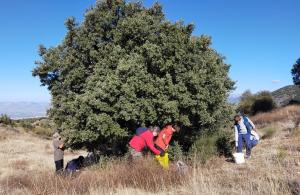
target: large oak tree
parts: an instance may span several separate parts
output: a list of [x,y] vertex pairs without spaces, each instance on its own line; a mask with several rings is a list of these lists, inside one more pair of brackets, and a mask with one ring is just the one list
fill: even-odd
[[47,86],[52,96],[52,107],[49,112],[50,116],[61,130],[69,145],[74,148],[100,149],[106,152],[123,153],[129,137],[137,126],[155,124],[162,126],[168,123],[180,123],[184,130],[180,136],[179,141],[189,146],[202,131],[216,131],[228,120],[231,109],[227,102],[228,93],[233,89],[234,82],[228,77],[229,66],[224,62],[224,58],[211,47],[211,39],[207,36],[192,36],[194,26],[190,24],[186,25],[182,22],[172,23],[166,19],[160,5],[156,4],[149,8],[144,7],[141,3],[127,3],[121,0],[105,0],[99,2],[85,13],[85,19],[81,24],[77,24],[74,18],[69,18],[65,23],[68,31],[62,42],[57,46],[46,49],[44,46],[40,46],[40,52],[41,60],[37,62],[37,66],[33,71],[33,75],[39,77],[42,85]]

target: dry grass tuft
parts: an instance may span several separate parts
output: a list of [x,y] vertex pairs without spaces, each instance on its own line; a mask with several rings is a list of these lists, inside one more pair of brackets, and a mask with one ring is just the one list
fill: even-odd
[[185,180],[185,176],[179,174],[174,167],[173,167],[168,170],[164,170],[159,166],[157,162],[150,158],[136,162],[116,161],[111,163],[105,168],[99,171],[98,172],[99,176],[105,180],[101,181],[102,185],[110,189],[119,186],[127,187],[138,188],[149,191],[158,191],[163,188],[166,189],[173,187],[182,185]]
[[24,170],[29,166],[29,162],[25,160],[16,160],[11,163],[11,168],[15,170]]
[[4,187],[7,193],[11,193],[11,190],[20,189],[25,189],[34,194],[57,194],[58,190],[65,194],[89,194],[91,189],[96,189],[100,187],[108,191],[116,190],[121,187],[124,188],[132,188],[152,192],[157,192],[163,189],[168,190],[172,188],[179,187],[185,183],[186,177],[178,173],[173,167],[168,170],[164,170],[152,160],[148,159],[134,164],[129,164],[123,161],[115,161],[111,163],[104,168],[98,169],[87,170],[76,176],[56,176],[55,174],[47,172],[37,173],[32,173],[10,176],[0,183],[0,186]]
[[[221,160],[216,158],[206,164],[197,166],[191,169],[190,173],[185,176],[179,175],[173,167],[169,170],[164,170],[156,164],[150,159],[133,164],[129,164],[123,161],[114,160],[105,167],[88,169],[75,176],[58,176],[51,172],[45,170],[42,172],[28,172],[8,177],[0,182],[0,187],[5,194],[12,194],[18,191],[24,194],[102,194],[157,194],[185,194],[189,195],[198,194],[226,194],[231,195],[238,194],[297,194],[299,189],[299,182],[296,173],[286,174],[286,170],[290,170],[290,166],[282,166],[282,163],[277,160],[270,161],[265,164],[255,165],[257,162],[238,166]],[[277,158],[282,158],[279,153]],[[218,159],[218,163],[213,163]]]

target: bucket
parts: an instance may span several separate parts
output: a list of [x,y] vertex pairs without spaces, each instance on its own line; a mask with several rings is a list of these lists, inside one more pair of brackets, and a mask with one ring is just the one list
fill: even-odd
[[245,163],[244,153],[234,153],[233,156],[236,164],[241,164]]
[[168,169],[169,167],[169,159],[167,151],[164,155],[165,156],[156,155],[155,158],[163,168]]

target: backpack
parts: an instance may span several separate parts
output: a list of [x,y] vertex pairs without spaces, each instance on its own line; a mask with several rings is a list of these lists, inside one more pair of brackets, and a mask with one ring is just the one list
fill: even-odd
[[148,128],[144,127],[140,127],[136,129],[136,134],[135,135],[139,137],[144,141],[145,145],[144,151],[147,147],[147,144],[145,139],[144,138],[140,136],[142,134],[148,130]]
[[148,130],[148,128],[144,127],[140,127],[136,129],[136,135],[139,136],[140,135]]

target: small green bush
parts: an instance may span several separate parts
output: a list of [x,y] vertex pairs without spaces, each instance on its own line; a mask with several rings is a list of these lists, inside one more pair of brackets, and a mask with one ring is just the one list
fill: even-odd
[[50,137],[54,134],[54,130],[50,128],[49,128],[36,127],[32,129],[32,132],[40,136],[49,138]]
[[195,142],[192,146],[189,152],[189,156],[196,162],[204,163],[208,160],[215,155],[217,155],[217,148],[216,143],[217,137],[213,135],[210,136],[205,134],[200,137]]
[[34,128],[34,127],[31,122],[26,120],[23,120],[19,122],[19,125],[25,129],[26,130],[33,130]]
[[13,126],[14,124],[13,120],[7,115],[6,114],[2,114],[0,117],[0,123],[5,125],[9,125]]
[[244,114],[254,115],[260,112],[268,112],[276,108],[276,104],[273,98],[271,93],[267,91],[263,91],[256,94],[253,94],[249,91],[247,91],[243,93],[241,97],[241,100],[238,106],[238,111],[243,113]]
[[276,108],[276,104],[270,92],[261,92],[257,94],[255,99],[253,103],[251,108],[252,114],[256,114],[260,112],[268,112]]
[[53,135],[55,127],[52,121],[48,119],[44,118],[38,118],[34,119],[25,119],[17,120],[17,124],[22,127],[23,127],[25,131],[34,133],[34,134],[47,138],[51,137]]
[[227,157],[231,157],[232,155],[233,150],[234,146],[234,141],[232,141],[232,135],[230,133],[223,131],[221,133],[220,131],[218,138],[216,142],[217,150],[218,154]]
[[170,160],[172,161],[176,161],[183,160],[184,154],[183,155],[182,145],[181,147],[177,141],[175,141],[174,144],[170,145],[168,149],[169,157]]
[[51,120],[47,119],[43,119],[39,121],[39,126],[41,126],[43,128],[53,128],[54,126],[53,122]]
[[231,134],[225,131],[219,131],[219,132],[212,134],[204,134],[198,138],[189,151],[189,158],[196,161],[197,162],[204,163],[212,157],[216,155],[222,155],[226,157],[231,157],[232,153],[232,150],[234,146],[234,142],[231,141]]

